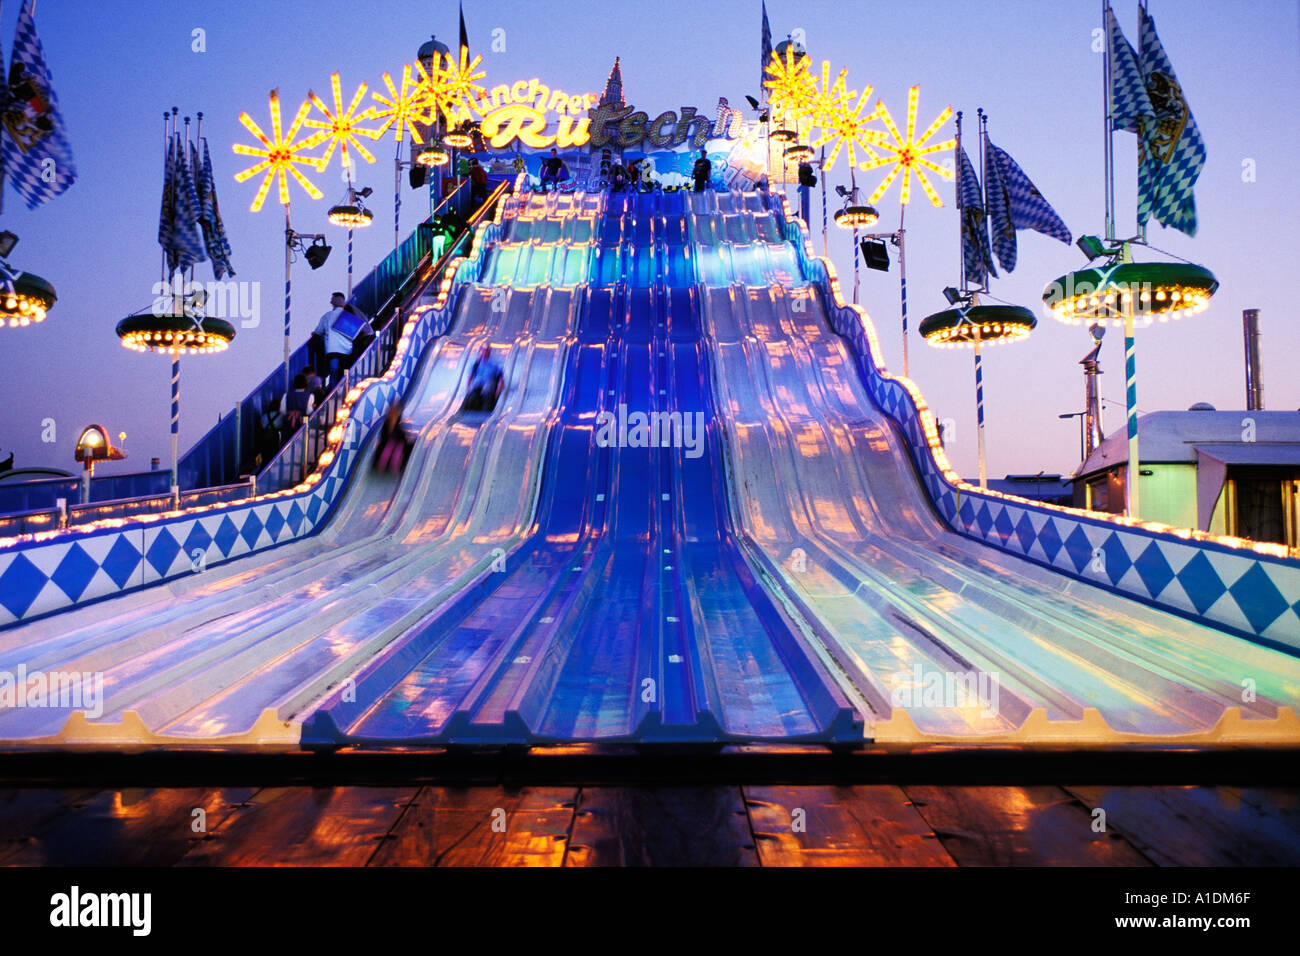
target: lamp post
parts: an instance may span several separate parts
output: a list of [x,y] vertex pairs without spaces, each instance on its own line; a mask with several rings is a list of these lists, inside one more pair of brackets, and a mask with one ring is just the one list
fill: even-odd
[[1087,454],[1085,446],[1085,419],[1088,415],[1088,410],[1071,413],[1063,413],[1058,415],[1058,419],[1067,420],[1073,418],[1079,418],[1080,442],[1080,461],[1083,462],[1086,458]]

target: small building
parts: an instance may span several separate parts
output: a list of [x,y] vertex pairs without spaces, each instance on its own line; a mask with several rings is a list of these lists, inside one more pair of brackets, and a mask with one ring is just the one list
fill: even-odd
[[[1069,506],[1073,504],[1072,489],[1072,480],[1059,474],[1038,473],[1040,474],[1011,474],[1002,479],[987,479],[987,490],[1045,503]],[[965,479],[971,484],[978,485],[978,479]]]
[[[1144,520],[1295,547],[1300,544],[1300,411],[1217,411],[1207,405],[1198,405],[1187,411],[1159,411],[1139,417],[1139,516]],[[1127,433],[1122,427],[1103,440],[1075,472],[1073,506],[1111,513],[1124,513],[1128,462]]]

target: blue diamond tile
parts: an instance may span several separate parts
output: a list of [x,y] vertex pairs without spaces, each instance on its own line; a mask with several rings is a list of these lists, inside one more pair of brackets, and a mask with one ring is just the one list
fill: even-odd
[[959,511],[959,516],[963,526],[969,528],[974,522],[974,509],[971,503],[971,499],[967,498],[961,505]]
[[1081,525],[1076,524],[1073,532],[1069,535],[1064,544],[1065,549],[1076,571],[1081,573],[1092,558],[1093,548]]
[[1174,578],[1174,574],[1157,541],[1152,541],[1135,562],[1134,566],[1150,597],[1155,599]]
[[1003,545],[1007,544],[1013,531],[1013,527],[1007,513],[1007,508],[999,509],[998,518],[994,522],[994,528],[997,532],[999,540]]
[[278,507],[272,506],[265,523],[265,527],[273,542],[277,541],[281,532],[285,526],[285,521]]
[[976,523],[980,530],[982,536],[987,538],[989,530],[993,523],[993,520],[987,503],[983,503],[980,508],[976,518]]
[[141,562],[141,556],[138,550],[126,540],[125,536],[119,535],[115,543],[106,556],[102,564],[101,568],[119,588],[125,587]]
[[1015,530],[1023,552],[1028,553],[1036,536],[1033,525],[1028,513],[1024,513]]
[[296,536],[304,519],[304,514],[297,501],[291,502],[287,518],[287,523],[292,533]]
[[1049,561],[1054,561],[1062,546],[1062,542],[1053,519],[1048,518],[1039,534],[1039,543]]
[[18,554],[0,578],[0,603],[15,617],[21,618],[26,612],[47,582],[47,577],[24,555]]
[[180,546],[175,540],[167,528],[162,528],[148,549],[146,555],[149,563],[161,578],[166,576],[176,556],[180,550]]
[[1203,552],[1198,552],[1176,576],[1198,613],[1204,614],[1206,610],[1218,600],[1227,589],[1212,565]]
[[254,510],[248,510],[240,535],[244,540],[250,549],[254,548],[263,528],[263,524],[256,514]]
[[1288,609],[1287,602],[1259,563],[1255,562],[1228,590],[1257,634],[1262,632]]
[[185,554],[192,556],[195,550],[206,552],[213,539],[199,521],[195,521],[184,543]]
[[307,519],[313,526],[316,522],[322,506],[320,496],[316,495],[312,495],[306,511]]
[[1132,565],[1132,561],[1126,551],[1121,539],[1117,533],[1112,532],[1103,543],[1100,549],[1104,558],[1104,565],[1105,571],[1112,584],[1117,584]]
[[238,537],[238,530],[228,514],[223,518],[213,539],[223,557],[228,557],[233,546]]
[[73,601],[78,600],[93,577],[98,567],[96,563],[78,543],[73,543],[51,576],[51,580]]

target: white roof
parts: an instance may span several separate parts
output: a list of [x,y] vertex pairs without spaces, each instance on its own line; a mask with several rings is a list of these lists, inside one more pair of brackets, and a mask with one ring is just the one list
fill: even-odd
[[[1217,445],[1244,444],[1249,427],[1248,419],[1254,422],[1254,441],[1258,443],[1300,444],[1300,411],[1162,411],[1140,416],[1138,421],[1140,458],[1143,463],[1195,463],[1198,459],[1196,445],[1210,443]],[[1089,475],[1128,462],[1127,432],[1121,419],[1120,427],[1105,438],[1076,471],[1075,476]]]

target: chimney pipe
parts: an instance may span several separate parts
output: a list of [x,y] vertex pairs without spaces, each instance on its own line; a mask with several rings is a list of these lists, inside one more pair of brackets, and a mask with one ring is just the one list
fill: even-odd
[[1244,309],[1243,314],[1243,326],[1245,353],[1245,367],[1247,410],[1264,410],[1264,405],[1261,372],[1261,360],[1259,342],[1259,309]]
[[1080,363],[1084,368],[1085,383],[1084,450],[1085,460],[1104,438],[1101,403],[1098,376],[1102,374],[1099,361],[1101,338],[1105,328],[1090,328],[1089,332],[1093,337],[1094,346],[1091,352],[1082,359]]

